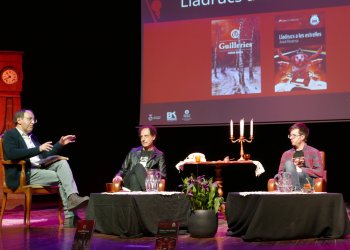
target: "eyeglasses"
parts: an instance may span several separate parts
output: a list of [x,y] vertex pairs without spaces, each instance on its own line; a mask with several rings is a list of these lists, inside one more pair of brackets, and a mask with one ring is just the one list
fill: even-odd
[[34,117],[24,117],[24,119],[25,119],[31,123],[32,122],[35,124],[38,122],[37,119],[32,118]]
[[288,135],[289,140],[290,139],[295,138],[301,136],[299,133],[299,135],[295,134],[292,134]]

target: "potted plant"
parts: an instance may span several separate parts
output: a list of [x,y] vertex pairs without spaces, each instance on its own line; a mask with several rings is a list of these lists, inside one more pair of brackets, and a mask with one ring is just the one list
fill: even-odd
[[205,237],[214,237],[218,227],[218,213],[219,209],[224,202],[224,198],[219,196],[218,190],[218,186],[217,182],[213,182],[212,178],[208,179],[203,175],[197,177],[192,174],[191,176],[186,178],[182,180],[184,184],[180,185],[183,191],[189,199],[191,206],[191,212],[188,218],[188,229],[192,237],[202,238]]

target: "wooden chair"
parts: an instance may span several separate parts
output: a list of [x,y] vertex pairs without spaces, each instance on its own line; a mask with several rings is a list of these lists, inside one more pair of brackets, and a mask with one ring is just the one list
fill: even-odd
[[[317,192],[326,192],[327,174],[326,166],[325,161],[325,153],[324,151],[320,151],[322,160],[323,173],[323,177],[315,178],[314,181],[314,191]],[[268,191],[273,191],[277,190],[277,187],[274,179],[272,178],[271,177],[268,181],[267,186]]]
[[[0,225],[2,225],[2,221],[4,214],[7,202],[8,194],[24,194],[25,199],[24,208],[24,223],[26,226],[30,226],[30,217],[32,201],[32,195],[40,195],[59,194],[59,186],[55,185],[55,186],[26,185],[25,164],[26,163],[24,160],[18,161],[4,160],[4,157],[2,141],[2,135],[0,135],[0,166],[3,178],[3,186],[2,190],[3,198],[0,217]],[[6,170],[6,166],[11,167],[15,167],[16,165],[21,168],[20,183],[19,187],[15,191],[9,188],[6,183],[6,176],[5,174]],[[61,199],[60,204],[58,210],[58,216],[59,224],[62,225],[63,221],[61,214],[62,214],[63,206]]]

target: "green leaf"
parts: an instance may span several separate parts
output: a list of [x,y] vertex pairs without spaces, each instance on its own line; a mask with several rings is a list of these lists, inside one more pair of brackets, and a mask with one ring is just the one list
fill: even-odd
[[204,175],[196,177],[192,174],[190,177],[186,177],[183,181],[182,187],[182,191],[186,194],[190,201],[192,210],[204,209],[205,210],[214,209],[217,214],[220,207],[224,202],[224,198],[219,196],[218,191],[218,186],[216,182],[213,182],[213,178],[206,179]]

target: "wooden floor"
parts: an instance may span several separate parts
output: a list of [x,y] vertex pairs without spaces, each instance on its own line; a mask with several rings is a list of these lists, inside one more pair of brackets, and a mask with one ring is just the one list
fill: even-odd
[[[31,227],[27,228],[23,226],[23,206],[16,206],[10,210],[6,210],[4,217],[2,229],[0,231],[0,250],[33,249],[49,249],[51,250],[60,249],[64,250],[72,248],[75,232],[75,228],[62,228],[58,226],[57,210],[52,202],[43,201],[45,202],[34,202],[31,217]],[[261,250],[293,250],[307,250],[311,249],[318,250],[341,250],[350,249],[350,234],[345,239],[327,240],[317,240],[313,239],[303,240],[284,241],[262,242],[245,242],[239,238],[226,236],[227,224],[222,215],[220,215],[218,232],[214,238],[209,238],[201,239],[193,238],[186,234],[179,235],[178,242],[178,249],[218,249],[222,250],[226,249]],[[92,239],[90,249],[151,249],[155,249],[155,237],[147,237],[132,239],[124,239],[117,236],[101,234],[95,232]],[[82,209],[78,211],[80,218],[85,219],[85,211]]]

